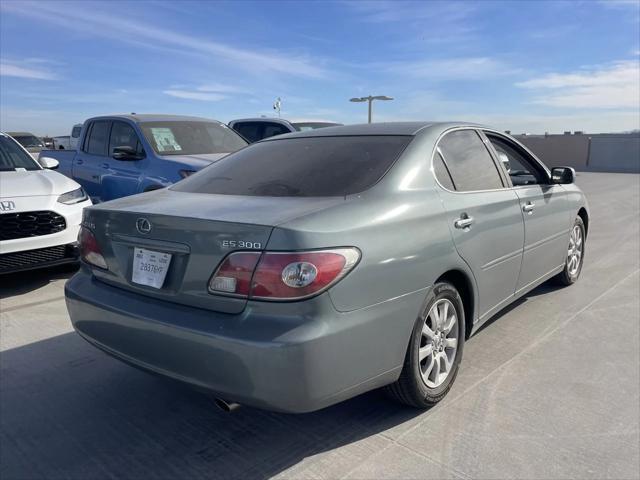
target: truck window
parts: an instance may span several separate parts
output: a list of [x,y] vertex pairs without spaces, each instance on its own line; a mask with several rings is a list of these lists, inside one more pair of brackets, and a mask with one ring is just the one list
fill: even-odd
[[251,143],[253,143],[263,138],[262,134],[263,126],[261,122],[241,122],[234,124],[233,129],[240,133],[241,135]]
[[232,129],[224,125],[212,122],[192,120],[143,122],[138,125],[147,141],[158,155],[191,155],[225,153],[231,153],[244,147],[248,144]]
[[266,138],[287,133],[290,133],[290,130],[283,125],[276,123],[266,123],[264,129],[262,138]]
[[96,121],[92,124],[86,146],[86,152],[93,155],[106,156],[107,154],[107,146],[110,124],[112,123],[108,121]]
[[132,126],[124,122],[118,121],[114,121],[111,131],[108,154],[112,155],[115,147],[120,147],[125,146],[133,148],[138,154],[142,154],[143,150],[142,146],[136,133]]

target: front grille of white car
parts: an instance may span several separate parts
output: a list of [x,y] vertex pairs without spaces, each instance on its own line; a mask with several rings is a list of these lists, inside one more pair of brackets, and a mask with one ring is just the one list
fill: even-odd
[[76,260],[77,258],[77,247],[73,244],[63,245],[19,252],[14,252],[0,255],[0,274],[28,269],[41,266],[54,265]]
[[30,212],[9,213],[0,215],[0,241],[39,236],[56,233],[62,231],[66,228],[66,223],[64,217],[52,211],[32,211]]

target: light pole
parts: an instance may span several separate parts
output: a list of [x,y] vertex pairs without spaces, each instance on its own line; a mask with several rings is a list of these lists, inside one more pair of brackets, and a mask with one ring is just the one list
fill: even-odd
[[380,96],[372,96],[370,95],[366,97],[361,97],[351,98],[349,102],[368,102],[368,123],[372,123],[372,102],[375,100],[379,100],[388,101],[393,100],[393,97],[385,96],[384,95]]

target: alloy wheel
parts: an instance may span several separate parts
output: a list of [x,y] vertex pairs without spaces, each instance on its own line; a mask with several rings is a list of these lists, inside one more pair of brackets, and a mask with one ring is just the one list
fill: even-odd
[[449,375],[453,368],[458,346],[458,319],[455,307],[450,300],[443,298],[436,301],[431,307],[423,323],[419,351],[419,366],[422,379],[428,388],[435,388],[443,384]]
[[582,230],[579,225],[575,225],[571,231],[569,244],[567,258],[567,270],[570,276],[575,276],[578,272],[580,267],[584,244]]

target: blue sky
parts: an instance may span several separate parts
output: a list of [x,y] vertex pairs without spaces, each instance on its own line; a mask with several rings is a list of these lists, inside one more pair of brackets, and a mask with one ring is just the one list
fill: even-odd
[[329,120],[351,123],[366,121],[366,105],[347,102],[350,97],[372,94],[394,96],[395,101],[374,103],[374,121],[453,119],[476,121],[517,132],[620,131],[640,128],[640,0],[421,2],[383,1],[185,1],[39,2],[4,0],[0,3],[0,130],[30,130],[38,134],[66,135],[72,125],[96,114],[131,112],[193,114],[227,121],[244,116],[273,115],[273,99],[281,96],[283,118]]

